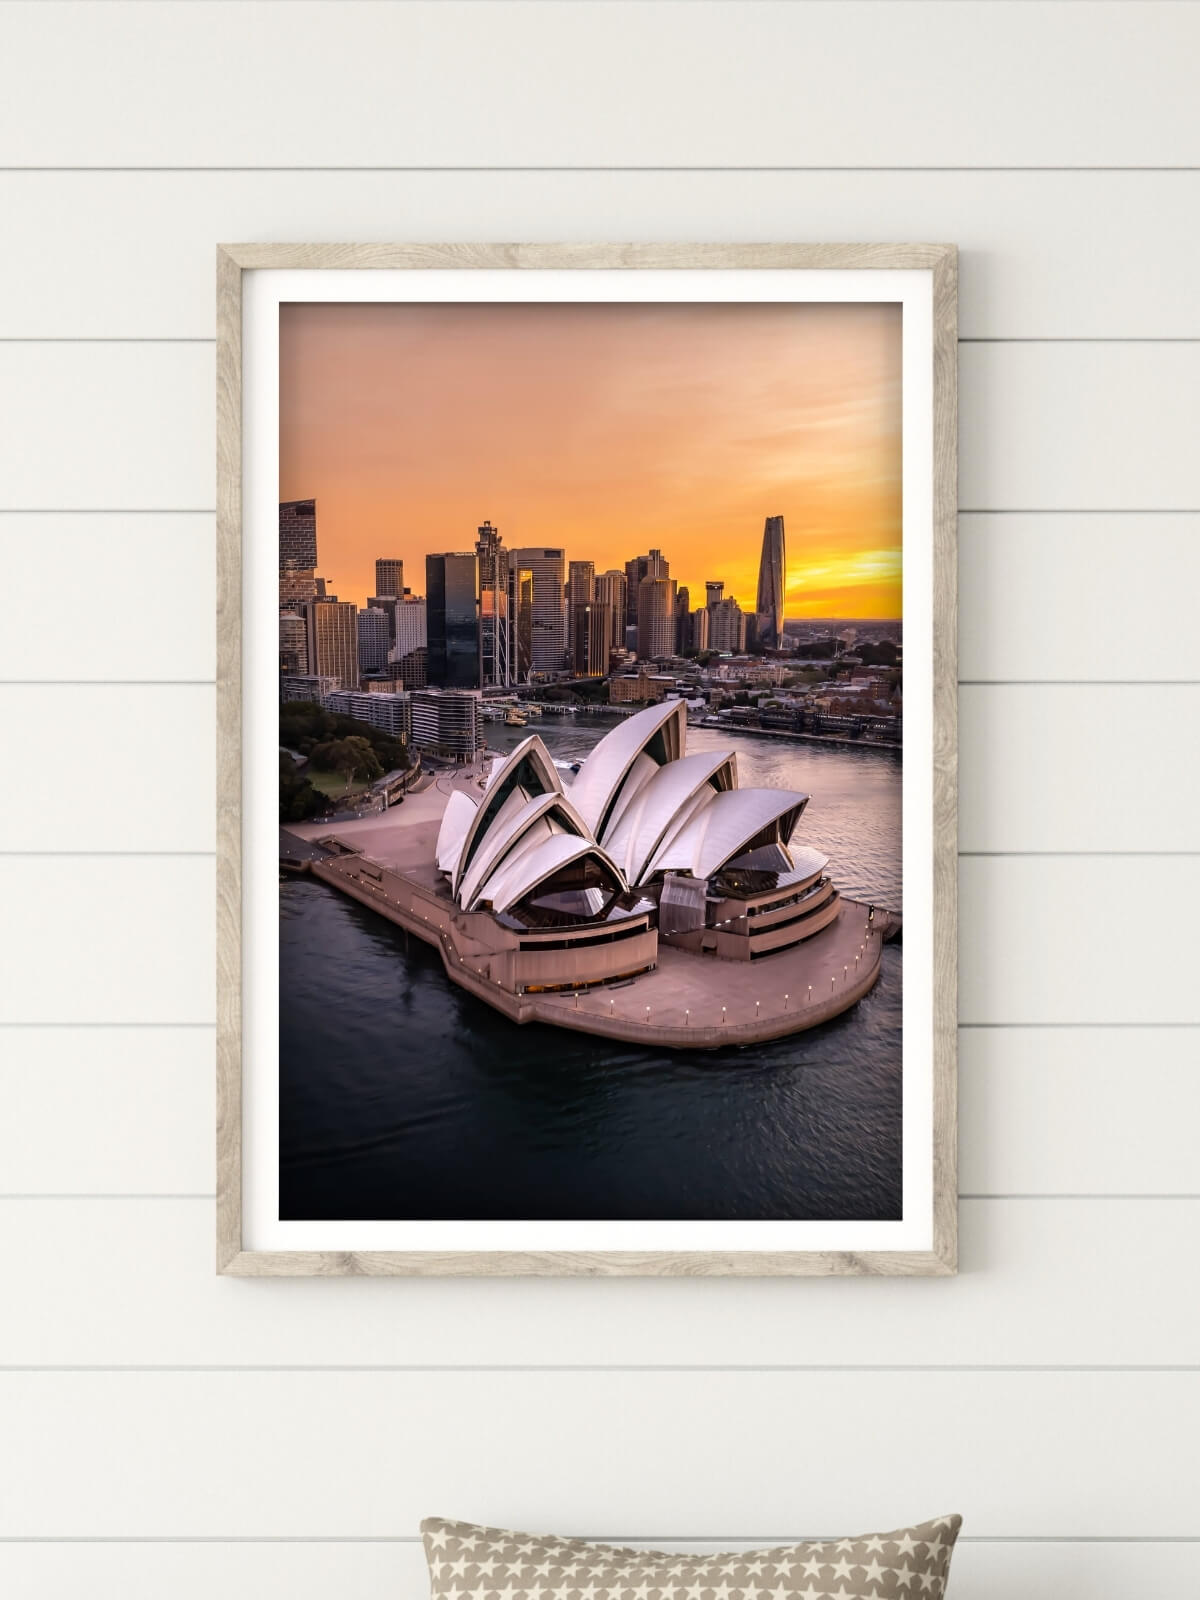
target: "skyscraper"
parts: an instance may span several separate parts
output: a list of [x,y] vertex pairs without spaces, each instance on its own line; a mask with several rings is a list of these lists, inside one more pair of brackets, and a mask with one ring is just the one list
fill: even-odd
[[281,612],[279,620],[280,672],[290,676],[307,675],[307,626],[304,617],[293,611]]
[[403,560],[398,558],[376,558],[375,571],[376,576],[375,589],[378,596],[400,597],[403,593]]
[[611,648],[621,648],[624,644],[624,630],[626,625],[628,581],[624,570],[610,569],[595,578],[595,600],[599,604],[608,606],[611,610],[612,626]]
[[390,642],[389,618],[382,609],[368,608],[357,613],[357,640],[358,662],[360,673],[379,671],[386,665]]
[[487,686],[511,684],[513,674],[508,583],[508,556],[498,531],[488,520],[478,527],[475,550],[478,566],[482,683]]
[[578,676],[601,677],[608,671],[613,621],[611,607],[597,601],[572,608],[572,656],[574,670]]
[[681,584],[677,589],[675,599],[675,654],[682,654],[690,648],[691,633],[690,614],[690,593],[687,586]]
[[532,573],[531,670],[535,675],[552,676],[562,671],[566,663],[566,640],[564,586],[564,550],[533,547],[518,549],[511,553],[516,567]]
[[315,577],[317,562],[316,509],[315,499],[279,503],[279,598],[281,607],[302,604],[317,595],[318,589]]
[[721,602],[724,596],[724,580],[707,580],[705,585],[706,593],[706,606],[710,608]]
[[573,608],[591,603],[594,597],[595,583],[595,566],[593,561],[577,560],[568,564],[567,595],[569,606]]
[[691,613],[690,626],[689,645],[692,650],[698,653],[707,651],[709,647],[709,634],[710,614],[707,608],[698,608]]
[[638,584],[637,652],[640,659],[659,659],[675,654],[675,581],[666,577],[646,576]]
[[474,554],[458,552],[426,555],[426,612],[428,647],[427,669],[430,684],[440,688],[473,689],[480,687],[480,664],[476,558]]
[[412,651],[426,647],[428,639],[426,602],[424,598],[409,595],[398,601],[394,609],[395,631],[392,654],[393,659],[400,660]]
[[308,670],[309,674],[336,679],[336,687],[357,691],[359,679],[357,623],[357,606],[351,602],[317,598],[306,602]]
[[630,626],[638,625],[638,591],[640,583],[646,577],[669,578],[669,562],[663,558],[661,551],[653,548],[645,555],[636,557],[625,564],[627,584],[626,624]]
[[719,600],[707,608],[709,619],[707,648],[724,653],[739,653],[745,649],[746,637],[746,617],[734,596]]
[[509,584],[510,647],[512,664],[513,682],[527,683],[532,665],[533,625],[533,572],[527,567],[522,566],[515,560],[515,553],[510,553]]
[[582,675],[588,675],[586,645],[582,658],[577,647],[581,639],[587,641],[590,629],[585,627],[581,634],[578,624],[578,615],[592,604],[595,594],[595,568],[593,562],[580,560],[569,562],[566,589],[568,639],[570,649],[572,670]]
[[764,649],[776,649],[782,646],[786,574],[784,519],[782,515],[766,517],[759,571],[756,607],[758,622],[758,646]]

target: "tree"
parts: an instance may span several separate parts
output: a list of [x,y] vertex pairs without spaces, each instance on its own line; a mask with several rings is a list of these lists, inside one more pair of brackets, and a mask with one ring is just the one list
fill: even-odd
[[279,818],[281,823],[302,821],[319,814],[327,808],[326,798],[320,794],[297,767],[292,757],[281,750],[279,761]]
[[369,740],[360,736],[350,736],[321,743],[314,747],[310,755],[311,762],[319,770],[336,772],[343,775],[347,791],[355,778],[371,781],[381,776],[384,770]]

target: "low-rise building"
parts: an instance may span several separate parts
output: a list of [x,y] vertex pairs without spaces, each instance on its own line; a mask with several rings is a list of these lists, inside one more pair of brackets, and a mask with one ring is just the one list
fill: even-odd
[[483,747],[482,695],[477,691],[449,690],[431,687],[411,693],[412,710],[411,717],[412,741],[416,748],[451,757],[456,760],[471,760]]
[[282,675],[280,679],[280,698],[282,703],[299,702],[312,702],[323,705],[329,695],[338,689],[337,679],[328,676],[306,675]]
[[325,709],[381,729],[397,739],[407,738],[411,732],[411,696],[406,693],[366,692],[336,690],[325,697]]
[[636,673],[615,676],[610,679],[610,701],[615,704],[657,702],[664,700],[676,686],[675,676],[666,674],[654,674],[644,669]]

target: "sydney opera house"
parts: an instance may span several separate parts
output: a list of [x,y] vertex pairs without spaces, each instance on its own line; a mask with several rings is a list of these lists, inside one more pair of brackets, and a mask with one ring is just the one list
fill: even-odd
[[740,786],[734,752],[686,752],[686,706],[674,699],[637,713],[606,734],[567,783],[537,735],[527,737],[482,780],[463,775],[450,790],[407,800],[390,822],[353,824],[324,835],[314,873],[439,948],[447,975],[517,1021],[541,1020],[568,1027],[695,1048],[798,1032],[846,1009],[870,989],[878,973],[880,942],[888,930],[870,911],[838,894],[820,851],[793,841],[809,796],[789,790]]
[[750,960],[804,939],[828,924],[838,911],[838,893],[823,872],[828,858],[790,842],[809,796],[791,791],[739,787],[734,753],[686,753],[686,706],[672,700],[639,713],[608,734],[588,757],[568,791],[537,735],[525,739],[494,771],[478,805],[459,789],[450,798],[438,838],[437,866],[448,878],[456,904],[465,912],[486,911],[513,930],[555,930],[556,943],[574,952],[571,972],[554,974],[557,983],[576,988],[613,979],[612,960],[596,958],[598,934],[611,946],[625,930],[656,923],[659,939],[720,957]]

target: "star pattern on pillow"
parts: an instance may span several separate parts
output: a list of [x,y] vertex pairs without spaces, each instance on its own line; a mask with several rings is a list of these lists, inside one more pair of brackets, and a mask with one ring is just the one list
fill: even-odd
[[422,1523],[421,1530],[431,1577],[432,1600],[944,1600],[951,1554],[962,1522],[953,1515],[897,1531],[756,1550],[705,1555],[668,1553],[599,1544],[579,1539],[539,1536],[434,1518]]

